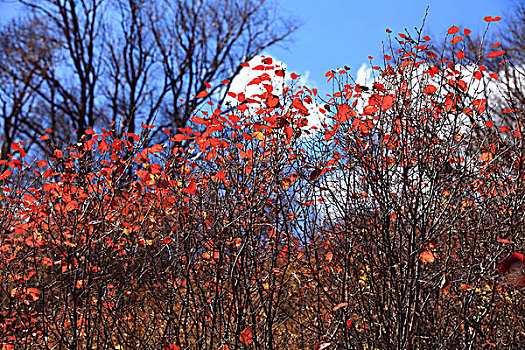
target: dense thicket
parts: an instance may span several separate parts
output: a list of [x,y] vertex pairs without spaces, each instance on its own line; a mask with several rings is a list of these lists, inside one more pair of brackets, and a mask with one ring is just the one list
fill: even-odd
[[[255,77],[247,85],[260,87],[260,93],[229,92],[229,106],[215,104],[204,91],[197,93],[199,104],[209,103],[207,109],[191,114],[190,125],[175,131],[143,123],[141,132],[120,137],[113,129],[86,128],[84,143],[52,150],[51,155],[31,165],[25,164],[22,144],[12,143],[0,177],[2,188],[0,224],[0,338],[6,349],[312,349],[337,349],[520,348],[525,344],[523,254],[525,155],[522,112],[503,100],[500,113],[512,116],[513,124],[491,112],[485,91],[499,79],[497,73],[468,60],[464,40],[470,31],[453,26],[448,31],[446,41],[457,49],[452,57],[439,57],[422,32],[398,34],[399,47],[381,57],[382,64],[374,67],[375,81],[366,87],[356,84],[344,69],[326,73],[335,90],[320,107],[317,91],[292,81],[289,87],[278,89],[286,72],[267,56],[251,68]],[[165,133],[169,142],[145,146],[144,139],[153,131]],[[485,59],[501,62],[506,56],[497,45],[484,52]],[[86,154],[90,155],[89,172],[85,171]]]

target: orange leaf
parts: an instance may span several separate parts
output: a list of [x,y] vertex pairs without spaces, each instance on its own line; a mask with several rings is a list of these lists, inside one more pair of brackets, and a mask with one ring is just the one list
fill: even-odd
[[510,240],[502,238],[498,238],[497,241],[501,243],[512,243]]
[[420,259],[424,262],[426,262],[431,263],[435,261],[435,254],[429,250],[426,250],[420,254]]
[[471,286],[466,284],[462,284],[460,287],[461,290],[471,290],[474,288]]
[[341,303],[335,306],[332,310],[332,311],[336,311],[341,308],[344,307],[348,306],[349,304],[348,302],[344,302],[342,303]]

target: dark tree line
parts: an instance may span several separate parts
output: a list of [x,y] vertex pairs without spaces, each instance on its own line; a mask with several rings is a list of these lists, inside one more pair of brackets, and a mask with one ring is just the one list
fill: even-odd
[[[240,70],[239,64],[249,60],[267,48],[289,38],[298,25],[290,18],[283,16],[275,4],[266,0],[116,0],[55,0],[33,1],[19,0],[22,10],[18,18],[3,26],[0,42],[0,159],[12,151],[9,146],[16,141],[25,141],[27,146],[50,154],[57,145],[79,142],[90,126],[101,127],[111,125],[118,136],[139,131],[141,124],[151,124],[174,131],[187,125],[190,116],[206,102],[195,97],[199,92],[206,89],[217,103],[223,98],[229,84]],[[149,137],[162,136],[155,133]]]

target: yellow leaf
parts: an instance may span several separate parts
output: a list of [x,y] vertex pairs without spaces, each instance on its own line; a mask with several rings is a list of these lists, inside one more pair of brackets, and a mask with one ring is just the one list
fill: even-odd
[[264,142],[265,138],[264,134],[258,131],[256,131],[252,133],[252,136],[257,139]]

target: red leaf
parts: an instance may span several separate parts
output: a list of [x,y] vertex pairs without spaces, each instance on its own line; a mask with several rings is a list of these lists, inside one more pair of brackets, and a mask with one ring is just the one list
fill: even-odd
[[153,145],[153,146],[149,148],[149,152],[151,153],[155,153],[160,152],[164,150],[163,146],[159,144],[157,144]]
[[482,73],[480,71],[476,71],[474,74],[474,77],[478,80],[480,80],[482,77]]
[[486,127],[490,128],[494,126],[493,122],[489,120],[487,120],[486,123]]
[[163,347],[165,348],[162,350],[180,350],[180,347],[174,344],[170,344]]
[[13,172],[10,170],[8,169],[3,172],[5,173],[0,174],[0,181],[3,180],[4,180],[10,176]]
[[298,75],[295,73],[291,73],[291,75],[290,75],[293,80],[294,80],[300,77],[300,75]]
[[204,90],[200,92],[199,92],[196,97],[197,99],[200,98],[206,97],[208,94],[209,93],[205,90]]
[[169,244],[171,242],[171,238],[172,237],[168,236],[166,237],[160,241],[158,242],[161,244]]
[[292,107],[299,110],[301,113],[305,115],[309,115],[309,113],[307,109],[303,104],[299,98],[295,98],[293,102],[292,103]]
[[334,72],[330,71],[328,71],[325,75],[325,77],[328,77],[327,83],[328,82],[333,78],[334,78],[335,74]]
[[484,17],[484,19],[486,22],[496,22],[501,20],[501,17],[497,16],[493,18],[492,16],[488,16]]
[[31,297],[33,301],[37,300],[39,298],[40,292],[38,289],[34,288],[27,288],[26,293]]
[[496,268],[499,273],[502,274],[509,272],[513,267],[520,263],[524,261],[524,255],[520,253],[514,252],[513,254],[509,256],[499,263],[497,264]]
[[39,167],[44,167],[49,164],[48,163],[46,160],[45,160],[41,160],[36,163]]
[[54,151],[54,155],[59,159],[61,159],[63,156],[63,152],[61,150],[57,149]]
[[349,105],[345,104],[339,104],[341,105],[337,105],[337,114],[334,116],[337,122],[342,123],[346,122],[347,121],[356,116],[357,116],[357,112],[350,107]]
[[454,37],[450,42],[451,44],[455,44],[462,41],[463,39],[463,37],[459,35],[459,36]]
[[492,58],[500,56],[504,54],[505,53],[504,50],[498,50],[500,51],[495,51],[491,52],[485,56],[488,58]]
[[197,184],[194,182],[190,182],[190,183],[185,190],[185,192],[191,195],[194,195],[196,192],[197,188]]
[[19,152],[21,157],[25,157],[26,154],[24,149],[19,146],[24,144],[21,142],[19,143],[13,143],[12,142],[11,147],[14,151],[18,151]]
[[78,202],[74,200],[66,204],[65,210],[69,212],[70,211],[75,210],[79,208]]
[[191,118],[191,121],[197,124],[206,125],[210,124],[204,119],[199,117],[194,116],[194,117]]
[[220,170],[221,171],[217,172],[215,176],[220,179],[223,180],[225,179],[225,175],[224,171]]
[[453,26],[448,29],[448,34],[452,35],[457,33],[459,31],[459,27],[457,26]]
[[428,95],[433,93],[438,90],[437,89],[434,85],[428,85],[428,86],[424,88],[424,93]]
[[467,37],[471,32],[472,31],[466,28],[464,29],[464,33]]
[[465,58],[466,55],[465,54],[463,51],[460,51],[456,53],[456,55],[458,58],[460,60],[464,58]]
[[190,136],[181,134],[177,134],[172,138],[177,142],[182,142],[182,141],[190,139]]
[[319,342],[321,343],[316,343],[314,347],[314,350],[323,350],[328,348],[331,344],[330,342]]
[[393,105],[393,96],[391,95],[384,95],[381,102],[381,109],[382,111],[386,111],[392,107]]
[[250,327],[248,327],[240,333],[240,338],[239,340],[246,345],[250,344],[253,340],[253,334]]
[[502,238],[498,238],[497,241],[501,243],[512,243],[510,240]]
[[266,58],[262,59],[262,63],[269,65],[272,64],[273,61],[271,57],[264,57]]

